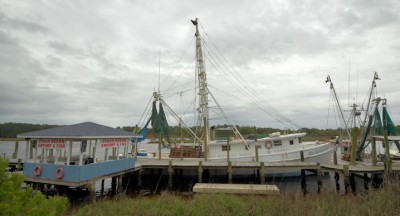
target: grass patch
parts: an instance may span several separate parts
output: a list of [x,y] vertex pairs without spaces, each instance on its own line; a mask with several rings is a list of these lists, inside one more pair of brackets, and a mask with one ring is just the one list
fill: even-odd
[[69,213],[73,215],[94,215],[98,216],[105,215],[205,215],[297,215],[384,215],[397,215],[400,211],[400,195],[400,183],[393,183],[383,189],[377,190],[372,190],[362,195],[348,195],[344,196],[335,192],[334,190],[326,190],[321,194],[309,194],[306,196],[299,192],[292,194],[284,194],[276,196],[240,196],[221,194],[197,194],[190,198],[167,194],[158,195],[153,197],[119,198],[91,203],[78,208]]

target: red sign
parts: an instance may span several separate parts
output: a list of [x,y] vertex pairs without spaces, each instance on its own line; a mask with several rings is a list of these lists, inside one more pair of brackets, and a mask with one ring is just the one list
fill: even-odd
[[39,139],[37,145],[38,148],[55,149],[65,149],[65,140],[63,139]]
[[102,148],[112,148],[122,146],[127,146],[127,139],[103,139],[101,145]]

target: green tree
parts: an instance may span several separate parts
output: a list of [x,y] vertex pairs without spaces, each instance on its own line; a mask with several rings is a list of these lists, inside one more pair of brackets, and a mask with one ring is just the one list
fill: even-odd
[[31,187],[27,185],[26,189],[21,189],[21,186],[25,178],[21,174],[5,172],[8,165],[7,161],[1,158],[0,159],[0,215],[5,215],[62,215],[65,211],[68,205],[68,201],[66,197],[51,197],[47,200],[42,193],[38,191],[34,191]]

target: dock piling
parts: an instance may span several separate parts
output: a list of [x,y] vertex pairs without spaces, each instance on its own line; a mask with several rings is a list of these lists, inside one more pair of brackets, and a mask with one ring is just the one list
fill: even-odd
[[306,195],[307,191],[307,186],[306,179],[305,170],[303,169],[301,169],[301,188],[304,195]]
[[304,152],[302,149],[300,152],[300,158],[303,163],[304,161]]
[[33,142],[30,142],[29,147],[29,159],[33,159],[33,145],[36,145],[37,141],[38,140],[33,140]]
[[334,176],[336,189],[337,192],[340,192],[340,182],[339,184],[340,177],[338,172],[335,172]]
[[259,155],[258,150],[258,146],[255,146],[255,152],[256,162],[259,162]]
[[356,192],[356,186],[355,177],[355,173],[351,173],[350,176],[350,187],[353,194],[357,193]]
[[16,159],[18,155],[19,141],[17,141],[19,140],[15,141],[15,145],[14,152],[12,156],[13,159]]
[[22,164],[22,159],[18,159],[18,161],[16,167],[17,171],[21,171],[23,167]]
[[232,163],[230,160],[228,163],[227,173],[228,171],[228,183],[231,184],[232,184],[232,176],[233,174]]
[[104,194],[104,184],[105,180],[103,178],[101,181],[101,187],[100,196],[103,196]]
[[116,178],[118,178],[118,182],[117,189],[118,194],[121,194],[123,192],[122,181],[123,175],[120,175]]
[[367,173],[364,173],[363,177],[364,179],[364,188],[367,192],[369,189],[369,179]]
[[[322,177],[321,168],[318,168],[316,172],[318,174],[316,175],[317,177],[318,193],[319,194],[320,194],[322,187]],[[318,164],[319,166],[319,163]]]
[[89,190],[90,195],[90,199],[93,203],[94,202],[96,201],[95,197],[96,199],[95,192],[96,189],[95,182],[91,182],[89,183],[88,183],[87,187]]
[[265,184],[265,166],[264,162],[262,162],[260,163],[259,176],[260,180],[260,184]]
[[112,177],[111,180],[111,193],[113,196],[116,195],[117,189],[117,180],[116,178],[118,177]]
[[169,160],[168,171],[167,169],[168,173],[168,183],[169,189],[172,189],[173,183],[173,176],[174,170],[172,166],[172,160]]
[[349,193],[348,192],[348,191],[350,184],[350,178],[349,165],[343,165],[344,182],[345,190],[345,194]]
[[199,161],[198,170],[198,183],[202,183],[202,176],[203,170],[202,165],[202,161]]

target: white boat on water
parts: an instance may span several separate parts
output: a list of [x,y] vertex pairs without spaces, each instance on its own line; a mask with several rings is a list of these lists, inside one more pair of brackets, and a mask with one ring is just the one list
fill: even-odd
[[[144,112],[148,114],[147,120],[140,125],[142,129],[138,132],[146,138],[147,128],[151,122],[155,136],[162,140],[163,144],[169,148],[169,152],[168,156],[174,158],[181,157],[188,158],[201,157],[206,160],[215,161],[256,161],[268,163],[289,161],[294,162],[301,160],[301,150],[303,153],[304,161],[308,162],[323,163],[330,163],[332,159],[332,154],[334,147],[334,142],[327,141],[321,142],[303,142],[303,138],[306,134],[302,132],[286,134],[282,134],[278,132],[272,133],[267,137],[258,139],[245,139],[234,124],[229,119],[211,92],[206,77],[205,62],[202,45],[202,38],[199,32],[199,24],[198,19],[192,21],[196,28],[195,36],[196,38],[196,76],[198,80],[198,86],[195,87],[198,96],[197,118],[197,127],[190,127],[182,120],[182,116],[173,111],[163,98],[160,90],[153,93],[153,101],[152,106],[149,105],[149,110]],[[216,103],[215,107],[218,107],[229,128],[232,131],[229,139],[216,140],[214,127],[210,127],[210,116],[209,112],[210,100]],[[171,113],[176,121],[187,130],[193,140],[193,143],[182,143],[178,145],[172,142],[164,109]],[[279,175],[284,174],[297,175],[301,174],[299,170],[277,170],[274,174]],[[282,118],[282,121],[290,121],[275,109],[273,109],[270,114],[276,118]],[[157,111],[157,103],[159,107]],[[162,152],[166,152],[165,148]]]

